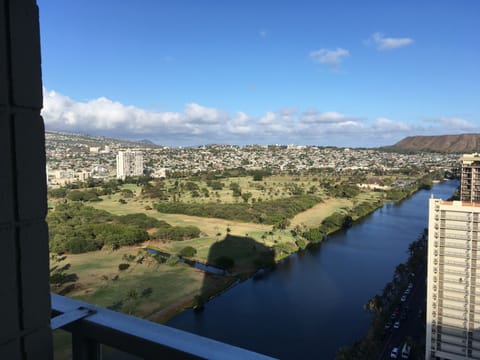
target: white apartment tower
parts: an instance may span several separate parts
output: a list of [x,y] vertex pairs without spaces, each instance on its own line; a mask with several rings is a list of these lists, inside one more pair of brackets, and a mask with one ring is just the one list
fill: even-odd
[[476,154],[467,155],[463,155],[461,159],[462,164],[461,177],[461,200],[466,201],[480,202],[480,154],[476,153]]
[[126,176],[138,176],[143,174],[143,156],[141,152],[137,151],[132,151],[128,150],[126,151],[119,151],[116,157],[117,169],[117,179],[125,179]]
[[427,286],[426,341],[426,359],[480,359],[480,248],[479,244],[480,202],[480,158],[478,154],[462,156],[462,172],[460,201],[446,201],[430,198],[429,205],[428,273]]

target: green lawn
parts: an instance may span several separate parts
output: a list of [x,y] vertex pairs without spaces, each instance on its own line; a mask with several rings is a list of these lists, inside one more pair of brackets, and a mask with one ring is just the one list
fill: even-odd
[[[69,296],[105,307],[112,306],[120,302],[124,304],[117,309],[143,317],[147,317],[173,304],[183,298],[193,298],[204,286],[204,274],[184,264],[178,264],[174,266],[159,264],[153,260],[146,260],[141,264],[130,263],[130,268],[123,271],[118,270],[119,263],[127,263],[121,258],[126,254],[137,255],[138,248],[123,248],[116,251],[98,251],[82,254],[68,255],[65,263],[71,263],[70,272],[77,274],[78,278],[75,289]],[[151,295],[142,296],[145,291]]]

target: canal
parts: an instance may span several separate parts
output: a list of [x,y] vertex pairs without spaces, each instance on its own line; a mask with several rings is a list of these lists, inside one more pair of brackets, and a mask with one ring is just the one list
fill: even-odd
[[363,305],[374,295],[380,292],[391,279],[396,266],[407,259],[408,244],[417,239],[427,225],[428,213],[428,199],[432,194],[437,198],[448,199],[459,184],[455,180],[434,185],[432,190],[421,190],[411,197],[397,204],[387,204],[349,229],[332,234],[321,246],[292,256],[259,279],[249,279],[208,302],[203,312],[199,313],[188,310],[171,319],[167,325],[182,329],[282,359],[333,359],[339,347],[351,344],[365,333],[369,324],[369,316],[363,309]]

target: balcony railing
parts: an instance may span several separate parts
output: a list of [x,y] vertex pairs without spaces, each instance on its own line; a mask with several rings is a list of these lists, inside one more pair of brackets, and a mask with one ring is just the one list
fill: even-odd
[[53,294],[51,296],[53,318],[51,322],[52,329],[60,328],[72,333],[72,360],[97,360],[101,359],[100,345],[106,345],[112,348],[146,359],[200,359],[273,359],[267,356],[217,341],[159,324],[99,307],[76,300]]

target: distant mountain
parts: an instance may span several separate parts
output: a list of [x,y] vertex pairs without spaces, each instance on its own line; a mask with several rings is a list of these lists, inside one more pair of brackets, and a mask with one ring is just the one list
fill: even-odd
[[157,146],[159,146],[150,140],[148,139],[140,139],[142,140],[138,140],[137,142],[150,145]]
[[103,136],[84,134],[72,133],[53,131],[45,130],[46,141],[52,141],[68,143],[82,143],[91,146],[98,146],[111,145],[115,144],[118,146],[130,147],[128,146],[137,147],[161,147],[148,139],[135,141],[129,140],[112,138]]
[[405,138],[393,145],[383,148],[389,150],[410,152],[423,151],[440,152],[465,153],[480,152],[480,134],[461,134],[457,135],[422,136],[410,136]]

